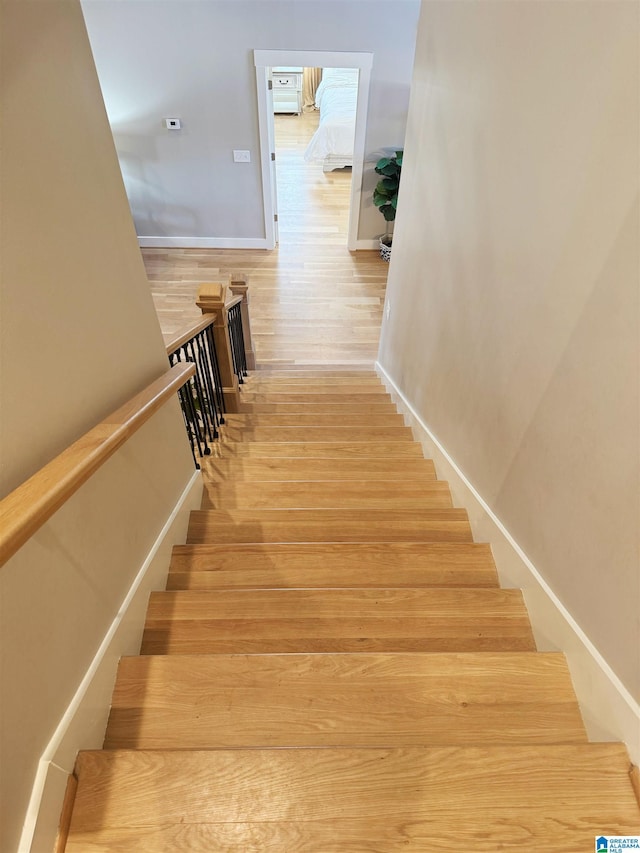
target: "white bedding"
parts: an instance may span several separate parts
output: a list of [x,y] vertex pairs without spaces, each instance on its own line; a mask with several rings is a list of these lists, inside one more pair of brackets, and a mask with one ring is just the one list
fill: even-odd
[[324,69],[322,80],[316,92],[316,105],[320,110],[320,123],[305,152],[304,159],[308,162],[324,164],[327,158],[336,163],[343,161],[341,165],[348,165],[352,163],[354,145],[358,79],[358,69]]

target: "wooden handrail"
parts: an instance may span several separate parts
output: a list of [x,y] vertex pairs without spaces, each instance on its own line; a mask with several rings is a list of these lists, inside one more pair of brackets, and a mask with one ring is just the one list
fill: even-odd
[[195,365],[181,362],[173,367],[71,445],[0,502],[0,566],[4,564],[80,487],[121,446],[195,374]]
[[198,322],[166,343],[166,349],[167,355],[170,355],[206,328],[214,323],[214,315],[203,315]]
[[225,302],[225,308],[228,310],[243,301],[243,295],[237,295],[239,296],[234,296]]

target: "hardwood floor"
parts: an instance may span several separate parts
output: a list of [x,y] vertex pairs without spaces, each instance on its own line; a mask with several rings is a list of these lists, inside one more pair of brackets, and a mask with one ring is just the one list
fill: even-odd
[[163,333],[167,338],[184,329],[201,315],[194,302],[200,284],[237,270],[248,274],[252,329],[258,366],[349,365],[353,367],[371,366],[376,357],[388,267],[374,251],[349,252],[346,246],[351,172],[345,169],[324,174],[320,165],[304,163],[303,152],[318,122],[317,113],[276,117],[280,243],[275,250],[142,249],[142,254]]

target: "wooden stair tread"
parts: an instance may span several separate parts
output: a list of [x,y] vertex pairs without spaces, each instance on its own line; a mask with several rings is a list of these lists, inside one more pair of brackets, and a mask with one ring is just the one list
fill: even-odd
[[236,853],[295,850],[340,851],[431,849],[437,839],[437,849],[457,853],[462,849],[492,853],[496,850],[565,853],[592,850],[595,836],[637,834],[640,812],[628,780],[628,759],[624,748],[616,744],[551,745],[376,749],[293,749],[185,751],[112,750],[81,752],[76,765],[79,784],[66,853],[124,850],[140,853],[185,849],[198,853],[222,849]]
[[240,427],[224,425],[221,429],[220,443],[245,441],[250,442],[324,442],[329,441],[344,442],[377,440],[414,442],[413,435],[409,427],[399,425],[393,426],[343,426],[339,422],[332,426],[312,426]]
[[317,379],[313,381],[289,379],[285,380],[263,379],[253,379],[249,382],[244,382],[247,391],[259,394],[312,394],[316,395],[333,394],[388,394],[387,390],[379,379],[340,379],[335,376],[330,379]]
[[293,369],[259,367],[248,376],[251,381],[265,378],[282,380],[289,378],[300,379],[351,378],[357,380],[361,378],[380,379],[377,373],[371,369],[348,367],[341,369],[329,366],[312,369],[308,367],[300,367]]
[[320,524],[327,526],[351,521],[370,520],[373,526],[386,519],[390,523],[406,520],[417,523],[430,517],[444,521],[450,519],[458,521],[466,521],[468,517],[466,510],[461,508],[447,508],[425,512],[421,510],[371,510],[318,508],[318,509],[285,509],[259,508],[257,509],[231,509],[195,510],[192,514],[195,518],[204,517],[212,519],[214,523],[222,524],[226,522],[237,524],[249,522],[268,523],[273,520],[286,520],[292,523],[310,523],[318,519]]
[[225,415],[226,426],[240,427],[244,429],[270,427],[301,427],[305,426],[330,427],[360,426],[364,424],[370,426],[404,426],[404,420],[399,413],[380,413],[372,412],[367,408],[367,412],[346,412],[338,417],[335,413],[325,413],[321,406],[319,411],[315,413],[310,413],[306,411],[289,413],[234,413]]
[[167,589],[201,588],[320,587],[414,586],[498,587],[497,574],[490,547],[484,543],[439,543],[386,542],[382,543],[286,543],[216,545],[210,544],[176,546],[173,550]]
[[150,597],[141,650],[142,654],[177,654],[390,651],[535,651],[535,646],[520,590],[413,588],[396,588],[277,589],[153,592]]
[[212,485],[206,483],[203,496],[202,509],[219,508],[326,508],[350,507],[363,509],[368,508],[408,509],[413,508],[445,508],[453,506],[448,483],[441,481],[411,481],[404,483],[391,483],[387,481],[364,480],[360,481],[308,481],[291,483],[282,481],[252,482],[232,481],[227,483]]
[[425,510],[349,509],[272,509],[202,510],[191,512],[186,543],[211,542],[309,542],[426,541],[471,542],[472,535],[466,510],[446,508]]
[[[422,626],[426,633],[433,628],[436,620],[453,619],[458,623],[468,622],[469,614],[478,613],[479,619],[515,618],[519,621],[523,612],[521,591],[514,589],[481,589],[365,588],[320,588],[305,589],[241,590],[220,590],[213,593],[184,591],[155,591],[150,594],[149,613],[150,618],[165,618],[170,615],[177,619],[201,618],[213,620],[245,617],[253,623],[278,617],[326,619],[330,618],[363,619],[386,617],[426,619],[431,620]],[[253,624],[246,627],[251,631]]]
[[320,391],[286,391],[282,390],[276,391],[252,391],[243,389],[241,394],[242,402],[251,403],[296,403],[300,404],[313,403],[338,403],[347,401],[365,404],[387,401],[391,399],[384,387],[378,390],[364,391],[360,388],[355,387],[351,389],[345,387],[339,391],[327,389],[324,393]]
[[305,458],[382,458],[391,459],[396,457],[422,459],[422,450],[419,443],[412,441],[354,440],[346,441],[332,440],[309,442],[310,441],[284,442],[233,442],[228,440],[223,442],[216,442],[212,447],[212,458],[264,458],[268,457]]
[[240,414],[259,414],[276,413],[280,414],[301,413],[313,414],[315,412],[325,414],[356,414],[366,417],[367,413],[374,414],[397,414],[397,409],[390,399],[382,398],[373,402],[360,403],[346,398],[337,402],[330,402],[326,401],[316,402],[306,401],[302,403],[290,402],[278,402],[268,401],[268,395],[266,401],[260,402],[248,402],[242,399],[240,405]]
[[204,457],[201,462],[203,476],[210,482],[218,482],[228,479],[235,481],[274,480],[301,481],[323,479],[371,479],[391,481],[434,480],[436,476],[432,460],[417,458],[395,458],[391,459],[369,458],[354,459],[350,458],[337,459],[325,458],[257,458],[237,457],[229,459],[220,459],[212,457]]
[[556,653],[474,654],[199,655],[192,657],[152,656],[121,659],[104,748],[172,749],[264,746],[427,746],[456,744],[586,742],[586,736],[564,657]]
[[249,389],[264,391],[294,390],[320,392],[327,387],[332,392],[336,389],[348,388],[350,390],[362,391],[364,389],[368,392],[380,388],[386,393],[386,389],[378,376],[367,374],[360,376],[345,376],[337,373],[327,377],[317,377],[277,376],[264,377],[254,373],[244,383]]

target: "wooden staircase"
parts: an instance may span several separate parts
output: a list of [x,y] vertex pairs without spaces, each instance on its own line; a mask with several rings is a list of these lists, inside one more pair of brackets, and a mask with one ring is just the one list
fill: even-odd
[[594,836],[639,834],[640,812],[629,777],[630,763],[624,746],[613,743],[588,744],[564,656],[537,652],[520,590],[500,590],[489,546],[474,542],[465,510],[453,507],[447,484],[439,481],[373,372],[258,372],[243,386],[244,413],[229,416],[223,438],[203,467],[206,486],[202,509],[192,515],[187,544],[175,548],[166,591],[151,596],[140,656],[121,660],[103,751],[81,752],[77,762],[78,785],[66,853],[194,851],[341,853],[348,851],[546,851],[572,853],[594,850]]

